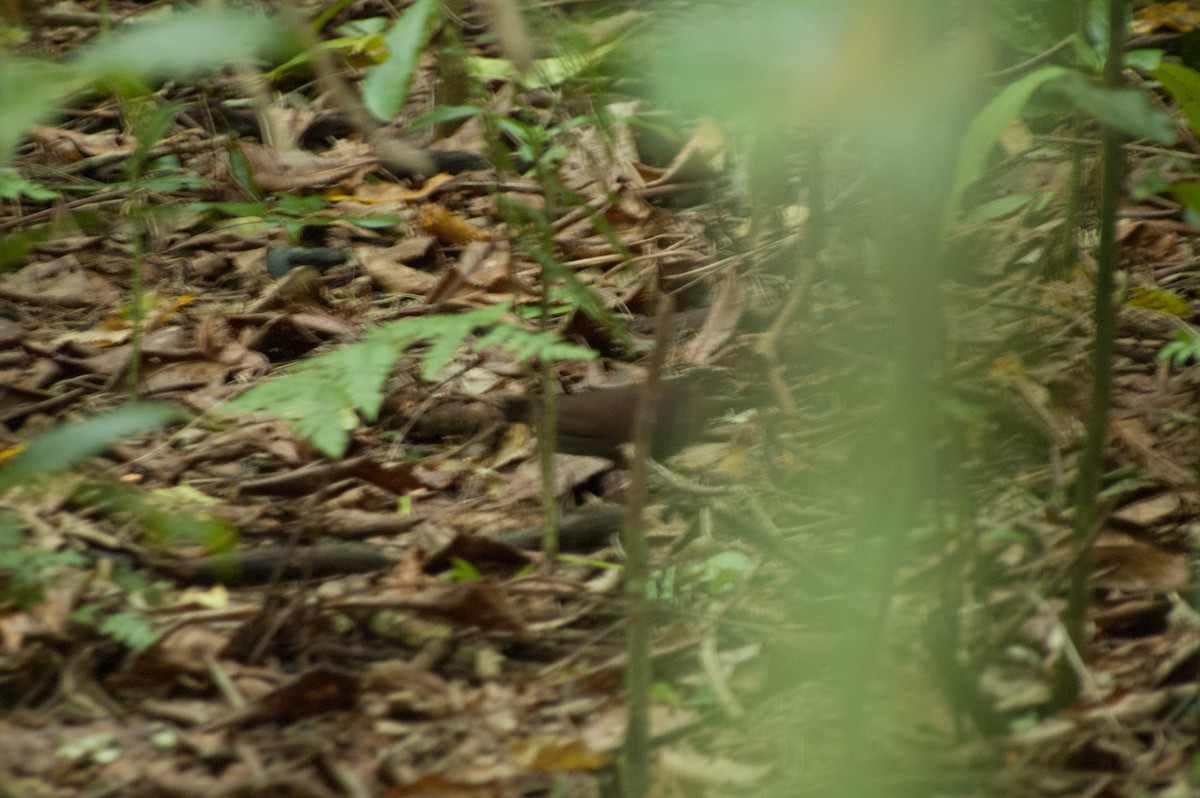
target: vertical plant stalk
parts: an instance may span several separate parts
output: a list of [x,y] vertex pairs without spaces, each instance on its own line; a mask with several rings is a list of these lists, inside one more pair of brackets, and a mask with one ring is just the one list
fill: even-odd
[[[541,497],[543,513],[542,550],[548,560],[556,558],[559,552],[558,529],[558,502],[556,488],[555,468],[556,430],[557,423],[553,365],[551,361],[542,358],[540,362],[540,411],[537,417],[537,450],[541,475]],[[547,270],[542,268],[542,281],[540,329],[547,331],[550,325],[550,301],[549,296],[551,285]]]
[[[563,267],[556,261],[553,222],[560,205],[557,178],[551,165],[541,158],[536,163],[536,176],[544,197],[544,207],[539,211],[521,202],[508,199],[496,192],[492,195],[501,219],[516,233],[514,240],[517,246],[540,265],[540,328],[544,331],[552,327],[553,289]],[[558,522],[559,512],[554,463],[557,422],[553,362],[541,361],[539,368],[540,401],[532,405],[538,445],[538,457],[541,474],[541,497],[543,510],[542,549],[549,559],[558,555]],[[501,169],[507,168],[510,158],[500,144],[501,132],[494,115],[484,114],[488,153]]]
[[[1052,273],[1048,276],[1056,277],[1067,274],[1077,258],[1075,236],[1081,216],[1081,204],[1083,189],[1083,147],[1076,142],[1068,146],[1071,154],[1071,174],[1060,245],[1059,262],[1051,264]],[[1072,115],[1071,135],[1075,140],[1082,137],[1083,120],[1080,113],[1076,113]]]
[[668,347],[670,320],[674,305],[671,296],[665,293],[660,301],[656,319],[656,338],[646,381],[640,393],[634,431],[634,455],[631,463],[627,513],[623,534],[623,543],[626,554],[625,579],[627,607],[626,665],[625,684],[628,722],[623,753],[623,795],[627,798],[641,798],[650,787],[649,744],[649,702],[652,673],[649,621],[647,615],[647,591],[649,575],[649,557],[643,518],[647,495],[648,467],[666,351]]
[[140,168],[132,178],[130,195],[134,204],[129,213],[129,218],[132,228],[132,249],[130,267],[131,314],[130,319],[130,354],[126,377],[128,389],[131,396],[137,396],[141,372],[141,361],[145,327],[144,276],[144,237],[146,233],[145,214],[145,196],[141,186]]
[[[442,0],[443,14],[443,25],[437,63],[439,79],[435,88],[437,105],[458,106],[467,103],[469,91],[469,78],[465,57],[466,51],[462,29],[463,0]],[[462,119],[439,122],[436,128],[439,137],[448,136],[462,124]]]
[[824,255],[830,227],[826,193],[825,155],[820,139],[813,137],[807,140],[805,162],[810,214],[806,227],[808,233],[800,243],[787,245],[783,256],[796,263],[796,272],[787,298],[782,309],[758,343],[757,352],[762,359],[767,373],[767,381],[775,401],[786,416],[795,417],[798,411],[796,402],[782,374],[786,364],[780,362],[782,349],[787,337],[795,334],[794,328],[817,272],[817,267]]
[[[555,472],[556,427],[557,423],[553,363],[544,359],[540,361],[541,411],[537,420],[538,455],[542,479],[541,494],[543,514],[542,549],[547,559],[557,558],[559,551],[558,530],[559,512]],[[557,212],[556,176],[545,160],[538,160],[536,170],[545,200],[545,225],[539,225],[540,246],[549,258],[553,258],[554,242],[550,224]],[[554,274],[544,262],[541,267],[540,328],[545,333],[552,325],[551,305]]]
[[[1090,604],[1091,542],[1100,521],[1098,493],[1112,392],[1112,372],[1116,319],[1115,293],[1118,252],[1115,237],[1116,216],[1123,182],[1124,168],[1121,134],[1112,126],[1104,125],[1102,131],[1101,174],[1096,289],[1094,304],[1093,380],[1085,441],[1080,455],[1075,492],[1075,515],[1073,541],[1077,551],[1069,577],[1066,606],[1062,619],[1071,644],[1082,654],[1087,648],[1087,611]],[[1109,40],[1104,73],[1105,87],[1118,90],[1122,85],[1124,50],[1127,37],[1127,10],[1125,0],[1109,0]],[[1064,706],[1074,701],[1079,689],[1078,676],[1065,656],[1060,658],[1055,677],[1053,701],[1056,706]]]
[[130,315],[131,330],[130,339],[131,354],[127,367],[127,383],[131,395],[136,395],[140,379],[142,349],[145,330],[146,308],[144,293],[144,270],[145,262],[144,239],[147,232],[147,216],[149,212],[146,195],[142,187],[143,174],[148,156],[155,142],[163,136],[178,112],[179,106],[169,103],[154,107],[149,99],[119,95],[129,128],[136,140],[136,146],[125,165],[130,188],[130,204],[128,218],[132,231],[132,247],[130,269],[131,294]]

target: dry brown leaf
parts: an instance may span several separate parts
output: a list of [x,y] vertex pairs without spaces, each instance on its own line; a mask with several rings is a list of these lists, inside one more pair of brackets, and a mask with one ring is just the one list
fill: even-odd
[[324,293],[324,287],[319,273],[311,267],[303,266],[290,271],[281,279],[271,284],[266,292],[249,306],[248,311],[252,313],[275,309],[309,309],[315,307],[323,308],[328,306]]
[[426,203],[421,209],[419,224],[423,231],[447,243],[462,245],[477,241],[485,241],[491,239],[491,234],[487,231],[477,227],[448,209],[435,203]]
[[1187,2],[1181,0],[1175,2],[1157,3],[1138,9],[1131,27],[1131,33],[1138,36],[1150,34],[1161,30],[1181,32],[1189,32],[1200,25],[1200,9],[1195,9]]
[[222,727],[258,722],[291,722],[326,712],[349,709],[353,706],[360,692],[361,677],[345,671],[327,667],[317,667],[293,679],[286,684],[260,696],[245,709],[221,721],[218,725]]
[[[563,496],[596,476],[612,469],[613,463],[604,458],[562,454],[555,454],[554,466],[555,470],[555,492],[557,496]],[[536,460],[528,460],[517,468],[510,479],[506,497],[514,502],[539,497],[541,489],[541,470]]]
[[[438,284],[438,279],[435,275],[407,266],[401,261],[412,247],[406,243],[387,249],[360,247],[355,250],[356,256],[366,272],[380,289],[392,294],[423,296]],[[421,240],[432,242],[432,238],[425,238]]]
[[1190,466],[1177,463],[1161,451],[1157,438],[1147,428],[1144,422],[1137,418],[1114,419],[1110,427],[1110,437],[1124,446],[1133,457],[1138,466],[1149,475],[1158,479],[1169,485],[1182,485],[1192,483],[1194,471]]
[[1193,513],[1197,503],[1196,494],[1183,494],[1172,492],[1162,492],[1123,506],[1112,514],[1113,519],[1145,528],[1149,528],[1164,521]]
[[204,627],[190,625],[179,628],[161,639],[149,648],[138,653],[128,665],[105,680],[105,687],[117,691],[158,689],[173,684],[183,676],[204,674],[207,669],[207,662],[216,661],[229,642],[228,636]]
[[595,770],[606,766],[612,761],[613,755],[608,751],[596,751],[589,749],[582,739],[572,737],[542,736],[513,743],[510,747],[510,753],[521,763],[536,770],[545,771]]
[[512,606],[493,577],[485,577],[481,579],[448,586],[438,591],[414,597],[403,602],[402,607],[429,613],[460,625],[508,631],[523,635],[527,630],[525,622]]
[[[97,374],[108,376],[112,380],[125,373],[132,356],[132,347],[129,343],[120,346],[105,348],[97,354],[87,358],[84,362],[87,368]],[[147,356],[157,351],[168,352],[176,356],[191,349],[191,341],[182,328],[172,326],[153,331],[145,337],[142,343],[143,356]]]
[[122,294],[108,280],[89,270],[84,269],[75,254],[69,254],[55,260],[27,265],[15,273],[0,276],[0,293],[17,300],[39,305],[80,308],[114,304],[121,300]]
[[415,189],[391,182],[365,183],[356,187],[352,194],[336,190],[325,191],[326,198],[333,202],[353,201],[365,205],[419,202],[427,199],[445,184],[455,179],[453,175],[440,173],[424,181],[420,187]]
[[647,188],[675,183],[691,182],[710,179],[719,175],[724,171],[726,152],[728,144],[723,132],[718,124],[713,120],[705,118],[700,121],[689,139],[673,159],[666,172],[652,182],[648,183]]
[[468,243],[463,249],[458,262],[446,271],[438,285],[425,298],[429,304],[437,304],[456,297],[464,297],[476,292],[480,289],[491,292],[501,292],[511,288],[511,253],[506,241],[488,241]]
[[234,373],[255,374],[265,373],[270,361],[262,353],[252,351],[241,342],[226,318],[214,314],[201,319],[195,329],[195,339],[199,353],[214,363],[227,367]]
[[1096,587],[1131,592],[1167,591],[1180,589],[1189,582],[1191,574],[1190,560],[1186,554],[1166,551],[1128,537],[1125,542],[1099,543],[1093,547],[1093,583]]
[[31,141],[44,149],[54,153],[64,161],[73,162],[86,157],[112,153],[131,154],[137,144],[136,138],[130,135],[111,130],[100,133],[87,134],[65,128],[35,127],[27,133]]
[[379,160],[365,149],[332,156],[324,156],[300,150],[278,151],[247,141],[241,141],[240,147],[256,184],[263,192],[281,192],[322,189],[337,184],[357,185],[363,178],[377,167]]
[[633,104],[619,104],[611,107],[613,124],[605,129],[595,125],[586,125],[574,129],[567,154],[559,169],[559,177],[565,186],[581,194],[593,203],[606,202],[607,198],[624,187],[642,188],[644,182],[636,166],[638,160],[635,139],[628,123],[623,117]]
[[659,755],[659,765],[684,780],[699,782],[712,787],[728,789],[744,789],[752,787],[763,779],[771,770],[770,766],[744,764],[726,758],[703,755],[686,746],[678,745],[664,748]]
[[1041,425],[1040,431],[1059,447],[1069,447],[1079,437],[1082,425],[1055,403],[1048,388],[1027,371],[1020,359],[1013,354],[996,358],[990,365],[989,372],[990,377],[1016,390],[1024,401],[1026,410],[1030,410]]
[[722,282],[706,315],[700,330],[689,343],[684,354],[684,362],[693,365],[708,365],[719,348],[729,341],[736,332],[742,309],[740,283],[736,274],[731,271]]
[[[167,364],[147,371],[141,381],[140,386],[146,393],[154,395],[194,388],[219,385],[225,382],[229,369],[221,364],[210,361],[189,361]],[[265,371],[267,362],[265,357],[258,355],[257,359],[261,361],[257,367],[256,374]]]

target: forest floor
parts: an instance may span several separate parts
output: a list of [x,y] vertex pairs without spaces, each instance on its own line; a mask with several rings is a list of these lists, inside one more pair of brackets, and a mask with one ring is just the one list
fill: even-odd
[[[1065,645],[1058,614],[1070,559],[1070,486],[1087,400],[1092,274],[1090,231],[1066,236],[1060,197],[961,227],[943,292],[956,358],[951,410],[961,435],[926,443],[957,464],[936,489],[962,498],[933,525],[879,546],[889,584],[873,586],[875,561],[854,536],[857,454],[887,449],[887,440],[863,440],[882,360],[846,355],[889,324],[883,289],[859,295],[838,267],[863,255],[851,242],[830,244],[819,270],[798,267],[808,212],[802,190],[762,227],[727,163],[732,148],[712,122],[677,123],[674,143],[629,118],[663,119],[630,98],[493,80],[478,105],[526,130],[558,130],[539,153],[553,179],[484,164],[496,138],[477,115],[443,138],[407,125],[437,105],[438,61],[428,49],[394,134],[425,153],[444,151],[431,176],[377,155],[340,103],[302,72],[281,78],[264,101],[245,74],[159,87],[153,99],[180,107],[150,150],[145,177],[129,180],[128,107],[108,96],[85,97],[28,136],[13,165],[55,196],[0,203],[0,445],[6,461],[58,422],[94,419],[136,397],[188,408],[189,420],[123,440],[80,467],[0,496],[22,534],[1,541],[0,796],[579,796],[615,794],[625,725],[626,603],[619,538],[630,477],[609,459],[557,454],[555,489],[564,517],[561,559],[539,552],[542,483],[532,430],[498,416],[496,399],[529,392],[531,366],[502,347],[460,347],[429,371],[431,327],[390,364],[378,412],[351,406],[370,363],[330,372],[329,393],[351,393],[341,409],[298,425],[269,415],[223,413],[231,397],[395,322],[506,306],[505,325],[532,317],[546,253],[622,318],[622,332],[595,323],[570,291],[555,297],[559,332],[603,356],[558,363],[555,374],[568,393],[644,379],[661,293],[676,296],[667,372],[720,368],[720,409],[670,465],[687,479],[656,477],[647,514],[653,565],[653,796],[863,794],[1185,796],[1197,790],[1200,622],[1193,605],[1200,368],[1156,357],[1200,307],[1197,230],[1164,198],[1123,202],[1119,235],[1129,275],[1119,325],[1103,527],[1094,542],[1093,646],[1081,655]],[[1071,179],[1070,139],[1034,135],[1004,166],[998,193],[1053,191]],[[50,7],[28,29],[27,51],[62,56],[96,36],[103,16],[88,5]],[[1081,698],[1066,710],[1048,712],[1050,674],[1065,656],[1081,676]],[[1131,175],[1200,158],[1194,137],[1169,153],[1130,148]],[[1079,259],[1053,280],[1044,273],[1066,240]],[[511,208],[520,203],[547,215],[551,228],[523,227]],[[368,13],[356,2],[329,22],[329,31]],[[499,55],[483,32],[467,30],[474,52]],[[140,2],[109,2],[114,19],[143,13]],[[130,321],[139,287],[144,335]]]

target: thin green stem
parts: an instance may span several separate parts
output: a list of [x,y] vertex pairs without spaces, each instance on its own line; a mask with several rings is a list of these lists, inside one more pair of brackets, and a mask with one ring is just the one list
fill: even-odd
[[[1077,553],[1071,572],[1063,623],[1072,645],[1082,654],[1088,646],[1087,611],[1090,604],[1091,540],[1100,521],[1098,494],[1112,392],[1112,363],[1115,347],[1116,308],[1114,298],[1118,265],[1118,251],[1115,237],[1116,217],[1123,182],[1124,170],[1121,133],[1107,124],[1103,129],[1096,288],[1094,302],[1093,381],[1085,440],[1079,458],[1078,474],[1075,486],[1075,514],[1073,538]],[[1125,0],[1110,0],[1109,13],[1110,37],[1104,73],[1105,86],[1116,90],[1122,86],[1124,49],[1127,38],[1127,9]],[[1078,693],[1078,676],[1063,657],[1055,675],[1054,705],[1064,706],[1072,702]]]
[[647,495],[648,467],[663,367],[669,343],[670,318],[675,306],[669,294],[663,294],[656,317],[657,332],[648,375],[640,395],[634,430],[634,454],[630,467],[630,483],[623,541],[626,556],[625,575],[627,615],[625,690],[628,722],[623,752],[623,795],[627,798],[642,798],[650,788],[649,742],[649,706],[652,675],[650,630],[648,611],[649,556],[644,523],[644,510]]

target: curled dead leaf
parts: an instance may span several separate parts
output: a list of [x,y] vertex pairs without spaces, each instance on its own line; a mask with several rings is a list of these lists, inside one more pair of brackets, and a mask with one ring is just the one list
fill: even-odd
[[433,203],[422,205],[419,224],[424,232],[450,244],[463,245],[476,241],[483,241],[491,239],[491,234],[487,231],[477,227],[443,206]]

